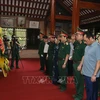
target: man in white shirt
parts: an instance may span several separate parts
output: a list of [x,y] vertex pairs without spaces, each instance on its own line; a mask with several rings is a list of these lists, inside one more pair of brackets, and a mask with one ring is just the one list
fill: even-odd
[[43,54],[44,62],[44,66],[46,66],[46,69],[45,74],[48,74],[47,61],[46,56],[47,58],[48,48],[49,48],[48,41],[48,37],[46,35],[42,38],[44,39],[44,44],[45,42],[44,47]]

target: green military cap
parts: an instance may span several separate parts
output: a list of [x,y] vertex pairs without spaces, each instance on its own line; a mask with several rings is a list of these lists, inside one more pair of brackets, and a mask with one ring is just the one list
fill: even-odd
[[68,37],[68,33],[66,31],[62,30],[61,31],[60,37],[61,36],[63,36]]
[[53,34],[49,33],[49,38],[54,38],[57,37]]
[[51,34],[50,36],[51,38],[55,38],[55,35]]
[[76,33],[74,34],[79,34],[83,35],[84,33],[82,29],[78,27]]
[[85,33],[81,31],[77,31],[76,34],[80,34],[83,35]]
[[83,33],[83,30],[82,29],[78,27],[77,30],[78,31],[82,31]]
[[44,36],[44,35],[41,31],[40,34]]
[[64,30],[61,30],[62,33],[66,34],[68,33]]
[[43,37],[43,39],[47,39],[48,38],[45,34]]

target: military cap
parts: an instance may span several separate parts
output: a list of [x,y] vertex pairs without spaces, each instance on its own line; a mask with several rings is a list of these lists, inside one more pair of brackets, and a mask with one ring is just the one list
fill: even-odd
[[40,34],[44,36],[44,35],[41,31]]
[[81,31],[77,31],[76,34],[80,34],[83,35],[85,33]]
[[83,31],[81,28],[77,27],[78,32],[79,31]]
[[48,38],[45,34],[43,37],[43,39],[47,39]]
[[84,33],[82,29],[78,27],[77,30],[76,35],[77,33],[83,35]]
[[63,36],[68,37],[68,35],[66,31],[62,30],[61,29],[61,34],[59,35]]
[[51,38],[55,38],[55,35],[50,35]]
[[55,38],[55,35],[51,34],[49,34],[50,39],[51,38]]

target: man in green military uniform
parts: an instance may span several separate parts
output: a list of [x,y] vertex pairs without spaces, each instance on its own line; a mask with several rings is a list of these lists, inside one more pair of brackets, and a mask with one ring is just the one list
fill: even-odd
[[81,60],[84,55],[84,51],[86,46],[83,41],[83,36],[84,32],[83,32],[80,30],[76,32],[76,42],[73,44],[75,44],[74,48],[73,59],[73,67],[74,71],[73,69],[74,73],[75,83],[76,89],[76,93],[74,96],[73,94],[74,100],[82,100],[83,96],[84,88],[84,81],[83,76],[79,70],[78,72],[78,65],[79,65]]
[[60,37],[61,41],[61,42],[58,54],[58,65],[59,77],[59,81],[58,81],[60,84],[60,91],[62,91],[62,92],[66,90],[67,76],[66,78],[67,74],[67,64],[70,52],[70,46],[67,41],[68,34],[64,31],[62,29],[61,34],[61,39]]
[[44,42],[43,38],[44,34],[42,33],[39,34],[40,42],[38,52],[40,59],[40,71],[44,71],[44,64],[43,61],[44,63],[43,52],[45,43]]

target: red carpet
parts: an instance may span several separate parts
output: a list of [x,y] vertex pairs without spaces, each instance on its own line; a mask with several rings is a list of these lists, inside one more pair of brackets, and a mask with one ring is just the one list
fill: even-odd
[[[2,77],[4,76],[0,76],[0,100],[73,100],[72,96],[75,92],[74,84],[70,84],[70,81],[68,81],[67,90],[64,92],[60,92],[58,88],[58,86],[56,86],[52,84],[51,84],[50,80],[47,79],[42,72],[39,71],[39,60],[29,59],[31,60],[21,60],[20,64],[20,69],[13,69],[13,70],[9,72],[9,74],[7,78]],[[24,67],[22,67],[22,65],[23,63]],[[85,100],[86,97],[84,97],[84,100]],[[21,65],[21,61],[22,63]],[[0,74],[1,75],[1,71]]]

